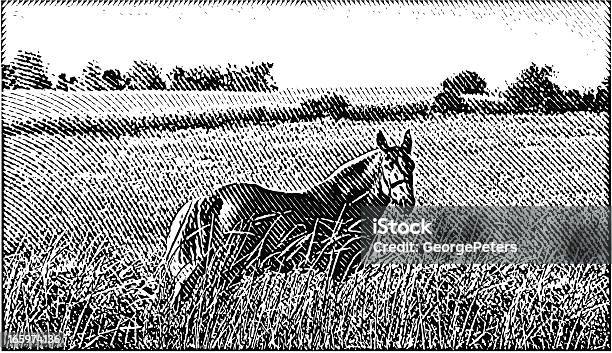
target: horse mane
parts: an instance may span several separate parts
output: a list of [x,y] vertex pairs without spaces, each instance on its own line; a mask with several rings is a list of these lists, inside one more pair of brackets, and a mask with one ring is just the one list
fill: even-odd
[[381,151],[377,149],[366,153],[356,158],[351,160],[337,168],[331,175],[315,186],[307,190],[308,193],[316,197],[327,199],[330,198],[345,196],[349,197],[353,194],[368,191],[377,177],[378,163],[373,163],[379,158]]

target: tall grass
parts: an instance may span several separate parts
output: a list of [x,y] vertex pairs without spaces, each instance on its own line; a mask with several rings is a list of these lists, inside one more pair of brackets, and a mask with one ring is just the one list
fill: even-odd
[[[606,301],[606,269],[598,266],[506,266],[418,266],[386,267],[363,270],[345,283],[332,283],[324,274],[309,272],[300,274],[272,275],[247,280],[223,302],[219,293],[204,289],[195,300],[165,322],[167,332],[172,333],[163,346],[175,348],[183,347],[200,348],[334,349],[343,348],[382,349],[395,348],[418,349],[549,349],[608,348]],[[584,288],[587,278],[594,279],[594,283]]]
[[345,281],[338,281],[327,271],[311,269],[244,277],[239,283],[226,286],[217,272],[207,271],[200,277],[190,299],[176,305],[171,300],[172,284],[156,254],[148,258],[126,261],[126,256],[103,239],[93,238],[76,249],[63,243],[60,236],[46,248],[34,254],[16,254],[4,260],[4,329],[11,333],[58,332],[65,334],[67,348],[266,349],[550,349],[609,349],[610,311],[609,283],[610,265],[372,265],[358,270]]
[[10,333],[61,333],[65,338],[65,348],[134,347],[147,329],[141,315],[154,311],[154,301],[159,290],[152,259],[126,260],[126,256],[107,241],[93,236],[79,246],[68,245],[60,234],[54,242],[47,243],[47,247],[33,252],[22,252],[4,258],[3,271],[4,331]]

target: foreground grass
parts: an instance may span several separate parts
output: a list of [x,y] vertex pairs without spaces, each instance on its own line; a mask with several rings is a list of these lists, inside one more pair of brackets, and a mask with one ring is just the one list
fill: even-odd
[[385,348],[443,349],[610,349],[609,265],[438,265],[372,266],[359,271],[345,282],[335,282],[324,273],[313,271],[247,277],[229,289],[216,285],[214,276],[201,281],[193,299],[177,307],[170,304],[168,280],[158,261],[147,259],[129,261],[102,240],[97,240],[82,249],[73,249],[60,243],[50,243],[47,249],[28,257],[23,254],[6,258],[3,270],[4,329],[12,333],[59,332],[65,335],[68,348],[141,348],[294,349]]

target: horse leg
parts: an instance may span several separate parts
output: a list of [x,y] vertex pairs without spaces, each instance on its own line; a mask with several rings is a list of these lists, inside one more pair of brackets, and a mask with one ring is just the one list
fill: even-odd
[[185,291],[183,290],[185,283],[193,272],[195,265],[192,263],[185,265],[178,274],[175,279],[175,283],[172,295],[171,303],[176,304],[180,302],[184,297]]
[[210,198],[200,198],[188,202],[179,210],[172,223],[166,244],[166,251],[165,256],[167,269],[175,283],[173,294],[173,301],[177,299],[181,293],[187,295],[189,294],[184,292],[184,288],[188,290],[193,288],[186,288],[187,282],[193,282],[192,276],[199,263],[205,260],[206,252],[208,248],[211,230],[214,226],[212,221],[214,218],[214,213],[218,213],[215,200]]

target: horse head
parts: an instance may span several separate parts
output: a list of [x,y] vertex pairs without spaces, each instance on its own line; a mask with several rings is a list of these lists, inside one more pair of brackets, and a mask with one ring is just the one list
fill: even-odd
[[389,146],[383,133],[380,130],[377,135],[377,144],[382,153],[380,177],[380,190],[383,196],[389,199],[391,203],[400,207],[413,209],[415,203],[413,183],[413,173],[415,164],[411,157],[412,141],[409,129],[405,134],[404,139],[401,145],[391,147]]

